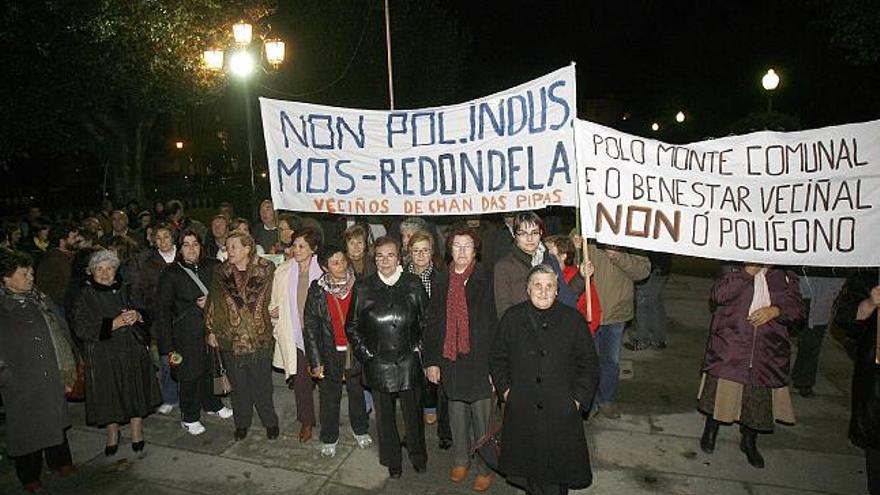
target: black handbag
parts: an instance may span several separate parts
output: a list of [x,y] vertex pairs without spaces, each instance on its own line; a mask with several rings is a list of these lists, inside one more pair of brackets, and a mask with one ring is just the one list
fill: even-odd
[[499,468],[499,464],[502,446],[502,429],[503,423],[504,407],[493,393],[492,404],[492,408],[490,411],[488,428],[486,434],[479,439],[474,447],[474,451],[486,464],[492,470],[502,474]]

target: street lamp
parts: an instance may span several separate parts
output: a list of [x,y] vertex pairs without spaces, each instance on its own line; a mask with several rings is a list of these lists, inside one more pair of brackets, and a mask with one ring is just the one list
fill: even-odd
[[780,82],[780,78],[774,69],[770,68],[762,78],[761,81],[762,86],[767,93],[768,102],[767,109],[768,114],[772,111],[772,94],[776,89]]
[[660,126],[659,123],[655,122],[651,124],[651,130],[655,132],[659,131],[660,130]]
[[228,60],[224,65],[224,49],[216,47],[206,49],[203,53],[203,59],[207,68],[216,71],[226,70],[241,81],[242,92],[244,99],[251,187],[255,206],[256,204],[256,189],[254,167],[252,108],[250,94],[248,86],[248,78],[258,70],[269,72],[264,66],[264,62],[270,66],[272,70],[276,70],[285,60],[285,43],[278,38],[267,38],[263,35],[257,37],[262,47],[256,52],[249,50],[254,40],[253,26],[247,22],[242,20],[232,26],[233,35],[235,42],[234,46],[229,47],[230,53]]

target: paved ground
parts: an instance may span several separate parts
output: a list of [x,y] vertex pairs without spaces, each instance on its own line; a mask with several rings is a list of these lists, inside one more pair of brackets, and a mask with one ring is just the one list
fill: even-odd
[[[707,297],[711,279],[687,274],[697,272],[689,261],[680,260],[665,292],[670,321],[670,347],[664,351],[624,352],[620,400],[625,415],[619,420],[596,419],[585,425],[594,466],[594,486],[576,493],[591,494],[740,494],[744,495],[851,494],[865,493],[862,454],[845,439],[849,410],[848,392],[851,364],[838,342],[826,340],[815,398],[793,398],[799,425],[778,428],[776,433],[758,438],[768,466],[763,470],[751,469],[738,449],[738,431],[733,427],[722,428],[715,454],[705,455],[697,447],[703,420],[695,411],[695,397],[699,380],[698,370],[709,319]],[[43,475],[47,493],[118,494],[132,495],[233,494],[458,494],[471,493],[472,476],[459,486],[447,480],[452,456],[436,448],[436,427],[428,427],[429,471],[418,475],[406,464],[401,480],[388,480],[386,470],[378,465],[376,448],[358,450],[347,429],[334,459],[321,459],[317,440],[303,446],[295,441],[298,426],[293,423],[293,396],[278,378],[276,385],[276,406],[282,418],[282,438],[267,442],[263,428],[253,427],[246,441],[232,442],[232,423],[211,418],[204,421],[209,431],[195,438],[181,431],[177,418],[155,415],[146,420],[147,449],[137,456],[126,445],[111,459],[103,457],[104,432],[84,426],[82,405],[71,405],[75,425],[69,436],[79,475],[64,481],[52,475]],[[11,464],[3,460],[0,464],[0,494],[20,492]],[[489,492],[496,494],[523,493],[500,481]],[[6,433],[0,425],[0,446]]]

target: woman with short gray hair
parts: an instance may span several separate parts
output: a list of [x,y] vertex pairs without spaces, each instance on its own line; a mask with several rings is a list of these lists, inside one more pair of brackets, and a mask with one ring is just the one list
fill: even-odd
[[144,449],[143,418],[151,413],[162,400],[147,344],[149,328],[144,311],[133,307],[130,286],[116,275],[120,263],[115,251],[103,250],[95,253],[89,261],[88,268],[90,276],[74,307],[73,317],[75,334],[83,343],[86,368],[85,383],[86,424],[107,428],[106,456],[112,456],[117,452],[119,440],[119,423],[131,423],[132,451],[138,452]]

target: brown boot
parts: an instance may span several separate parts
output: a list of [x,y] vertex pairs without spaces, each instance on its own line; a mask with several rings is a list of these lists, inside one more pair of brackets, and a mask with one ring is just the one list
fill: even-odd
[[494,481],[494,476],[490,474],[485,476],[478,474],[475,478],[473,486],[473,490],[480,492],[484,492],[490,488]]
[[312,437],[312,425],[302,425],[299,434],[299,442],[304,443],[308,442]]

